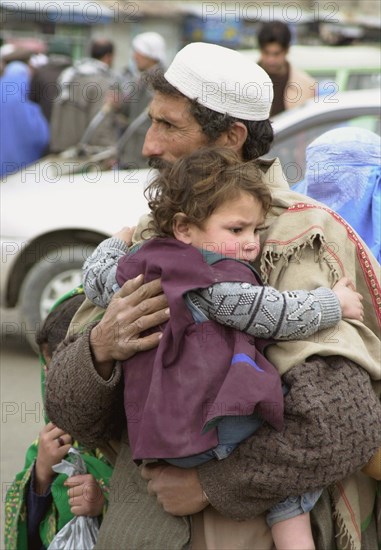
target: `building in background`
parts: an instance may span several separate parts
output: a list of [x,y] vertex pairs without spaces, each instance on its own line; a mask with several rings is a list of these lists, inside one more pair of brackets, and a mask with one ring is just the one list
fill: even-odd
[[111,39],[116,44],[115,69],[124,69],[130,64],[132,39],[138,34],[149,31],[155,31],[165,36],[168,49],[168,63],[183,45],[193,41],[213,42],[235,49],[253,48],[257,46],[256,37],[257,29],[262,22],[277,19],[282,20],[288,24],[293,35],[293,44],[328,44],[333,45],[364,42],[379,42],[381,23],[381,4],[373,0],[339,0],[330,3],[323,0],[308,0],[267,2],[184,0],[0,0],[0,16],[1,20],[0,45],[32,38],[47,44],[58,35],[69,44],[74,60],[88,54],[87,48],[92,38],[103,37]]
[[1,44],[10,43],[22,48],[27,47],[31,39],[45,43],[47,50],[51,41],[55,40],[59,35],[61,42],[66,42],[74,59],[81,57],[85,54],[88,43],[95,28],[106,26],[111,24],[113,20],[113,12],[104,4],[95,1],[79,0],[72,2],[67,0],[61,1],[37,0],[0,0],[0,13],[1,23],[0,38]]

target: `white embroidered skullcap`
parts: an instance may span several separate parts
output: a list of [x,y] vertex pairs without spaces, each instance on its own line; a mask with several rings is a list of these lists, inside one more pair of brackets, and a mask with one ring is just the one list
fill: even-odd
[[5,44],[0,47],[0,58],[6,57],[11,54],[15,52],[16,48],[13,44]]
[[165,79],[189,99],[197,99],[200,104],[216,112],[223,113],[244,120],[262,121],[268,119],[273,98],[273,87],[271,79],[260,66],[238,52],[221,46],[199,42],[189,44],[178,52],[165,74]]
[[135,51],[154,60],[159,61],[162,65],[166,65],[166,46],[164,38],[159,34],[155,32],[147,32],[137,35],[132,41],[132,46]]

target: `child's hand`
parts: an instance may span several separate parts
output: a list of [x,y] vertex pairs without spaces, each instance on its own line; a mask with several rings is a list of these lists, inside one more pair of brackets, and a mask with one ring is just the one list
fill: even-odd
[[363,298],[362,295],[357,292],[353,283],[348,277],[343,277],[334,285],[333,290],[339,300],[342,311],[342,317],[345,318],[363,321],[364,311],[362,303]]
[[100,515],[102,512],[105,500],[103,493],[95,478],[92,474],[86,474],[69,477],[65,482],[64,485],[68,487],[69,504],[71,508],[71,512],[75,515],[81,515],[94,517]]
[[38,451],[35,468],[36,480],[35,487],[37,494],[43,494],[51,483],[55,475],[52,466],[60,462],[68,452],[71,445],[72,440],[71,436],[61,429],[57,427],[51,422],[44,426],[39,435]]
[[124,227],[119,231],[113,235],[113,236],[118,238],[126,242],[126,243],[129,247],[132,243],[132,237],[134,232],[136,228],[135,226],[131,227]]

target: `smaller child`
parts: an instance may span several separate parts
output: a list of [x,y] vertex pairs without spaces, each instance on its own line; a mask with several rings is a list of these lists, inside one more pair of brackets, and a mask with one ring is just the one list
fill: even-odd
[[[40,432],[38,440],[27,451],[24,471],[19,473],[7,493],[5,509],[6,524],[5,531],[5,550],[43,550],[49,546],[57,532],[75,516],[83,515],[101,518],[107,505],[109,483],[113,468],[98,449],[91,451],[82,447],[78,442],[73,442],[70,434],[66,433],[51,422],[47,422]],[[36,342],[39,348],[42,368],[42,392],[44,395],[44,378],[54,352],[57,346],[65,337],[72,318],[84,299],[83,288],[78,288],[63,297],[55,306],[36,335]],[[63,474],[56,474],[51,467],[64,459],[71,445],[80,450],[89,473],[68,478]]]
[[[250,265],[260,253],[258,229],[263,223],[271,202],[270,194],[255,163],[242,163],[233,151],[226,149],[201,149],[163,170],[148,189],[153,229],[158,236],[128,250],[131,230],[125,230],[100,245],[84,265],[84,285],[87,296],[96,304],[105,307],[113,294],[128,279],[144,272],[146,281],[160,277],[171,311],[170,321],[163,327],[163,336],[157,349],[140,353],[124,363],[125,405],[130,443],[134,458],[160,458],[180,467],[194,467],[208,460],[225,458],[245,439],[253,434],[266,420],[277,429],[283,428],[283,397],[279,374],[263,355],[264,338],[291,339],[305,338],[319,330],[337,324],[341,316],[362,319],[361,296],[352,289],[348,279],[341,279],[332,289],[320,288],[314,291],[295,290],[282,293],[273,288],[262,286],[258,276]],[[314,549],[308,514],[320,496],[321,490],[288,499],[269,511],[268,519],[276,546],[289,549]]]

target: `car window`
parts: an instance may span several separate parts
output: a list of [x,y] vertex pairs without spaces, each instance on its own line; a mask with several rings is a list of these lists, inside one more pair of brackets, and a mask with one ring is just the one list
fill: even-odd
[[297,128],[292,134],[280,139],[275,138],[273,147],[271,149],[268,158],[279,157],[286,177],[291,186],[302,180],[305,173],[305,152],[307,147],[312,141],[325,132],[341,126],[349,125],[362,127],[372,131],[380,135],[380,115],[365,115],[351,118],[347,120],[333,120],[318,124],[318,119],[311,125],[301,128]]
[[368,72],[370,73],[354,73],[349,75],[347,86],[347,90],[366,89],[376,89],[380,87],[381,83],[381,76],[379,72],[375,73]]
[[336,71],[326,71],[322,72],[318,71],[309,70],[305,71],[310,74],[310,75],[315,81],[320,82],[336,82]]

